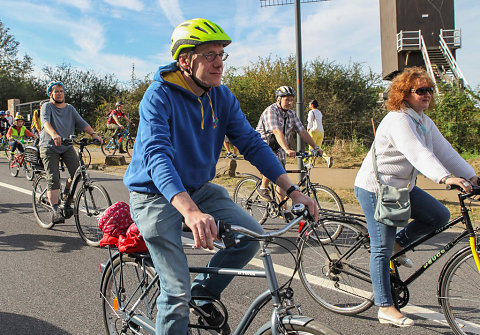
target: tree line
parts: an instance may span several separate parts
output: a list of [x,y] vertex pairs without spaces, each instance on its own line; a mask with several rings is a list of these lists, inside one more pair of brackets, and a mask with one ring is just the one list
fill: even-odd
[[[61,80],[66,86],[66,101],[74,106],[87,121],[101,131],[105,126],[107,112],[114,108],[115,102],[121,99],[124,103],[124,109],[132,120],[138,124],[138,107],[145,91],[151,82],[152,75],[142,79],[137,79],[133,70],[131,80],[127,83],[120,82],[114,74],[99,74],[92,70],[79,70],[68,64],[44,67],[40,76],[34,76],[33,60],[29,55],[19,56],[18,51],[19,43],[0,19],[0,110],[7,110],[7,99],[17,98],[24,102],[47,99],[45,90],[47,83],[53,80]],[[318,58],[303,64],[303,73],[305,112],[306,118],[308,101],[316,99],[324,116],[325,140],[327,144],[337,139],[354,140],[368,147],[373,139],[373,126],[376,126],[387,112],[382,97],[386,87],[380,76],[356,62],[345,65]],[[296,88],[296,64],[294,55],[283,58],[270,56],[259,58],[247,66],[238,68],[226,66],[223,80],[236,96],[250,124],[255,127],[264,109],[274,102],[274,92],[277,87],[287,85]],[[455,87],[441,86],[441,93],[437,98],[437,107],[428,113],[446,137],[459,152],[480,153],[480,143],[479,138],[480,124],[478,100],[472,99],[472,95],[480,96],[479,89],[468,92]]]

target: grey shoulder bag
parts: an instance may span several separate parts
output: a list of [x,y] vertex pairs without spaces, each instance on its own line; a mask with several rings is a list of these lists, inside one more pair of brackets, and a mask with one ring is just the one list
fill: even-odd
[[411,210],[409,194],[409,188],[397,188],[392,186],[380,184],[376,160],[375,141],[372,145],[372,155],[373,167],[378,186],[376,194],[377,200],[374,215],[375,220],[386,225],[390,226],[403,227],[407,225],[411,215]]

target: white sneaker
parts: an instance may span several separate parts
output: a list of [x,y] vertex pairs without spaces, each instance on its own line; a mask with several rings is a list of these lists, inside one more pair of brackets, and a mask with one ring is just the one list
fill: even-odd
[[332,167],[333,163],[333,159],[332,157],[328,157],[326,160],[327,164],[327,167],[330,168]]

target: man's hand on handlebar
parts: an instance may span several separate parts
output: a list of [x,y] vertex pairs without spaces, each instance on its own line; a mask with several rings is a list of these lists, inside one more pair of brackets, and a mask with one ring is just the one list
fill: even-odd
[[294,205],[300,203],[301,203],[307,206],[310,214],[312,215],[316,223],[316,221],[318,221],[319,214],[319,210],[317,204],[315,200],[307,196],[299,191],[294,191],[290,194],[290,198],[292,199],[292,204]]
[[288,149],[289,150],[285,150],[286,153],[288,157],[295,157],[297,153],[296,152],[296,151]]

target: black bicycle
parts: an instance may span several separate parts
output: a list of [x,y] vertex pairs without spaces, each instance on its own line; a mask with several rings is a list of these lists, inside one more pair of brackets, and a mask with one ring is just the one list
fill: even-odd
[[[261,241],[260,257],[263,261],[264,270],[198,267],[191,267],[190,272],[195,273],[212,273],[222,275],[229,275],[260,278],[264,278],[267,283],[267,289],[256,298],[246,312],[233,334],[272,334],[318,334],[338,334],[329,328],[317,322],[310,317],[301,315],[300,307],[293,302],[294,291],[290,286],[293,280],[294,272],[289,280],[283,285],[279,286],[270,253],[266,246],[273,242],[301,220],[309,216],[304,205],[298,204],[291,211],[300,216],[278,230],[263,234],[258,234],[242,227],[219,223],[219,234],[222,238],[223,245],[217,247],[234,247],[238,242],[232,233],[239,233]],[[106,334],[155,334],[156,300],[160,292],[159,277],[156,273],[149,254],[132,254],[112,253],[109,248],[109,258],[106,264],[102,265],[103,270],[100,288],[100,293]],[[224,317],[224,322],[217,326],[208,326],[202,317],[203,313],[194,303],[190,303],[190,312],[189,334],[224,334],[221,329],[228,321],[228,313],[226,307],[221,301],[205,297],[192,297],[192,299],[208,300],[215,304]],[[255,332],[248,329],[260,310],[270,303],[272,312],[270,319],[259,329]]]
[[[423,274],[435,263],[461,241],[468,239],[470,245],[463,248],[447,260],[439,276],[437,295],[444,314],[452,330],[457,334],[478,334],[480,330],[480,266],[478,234],[479,228],[473,228],[465,202],[468,198],[480,195],[480,186],[473,186],[473,191],[467,194],[459,192],[458,197],[462,215],[453,219],[445,226],[415,241],[391,257],[391,287],[394,304],[399,309],[407,305],[410,295],[408,286]],[[369,268],[370,250],[370,240],[364,216],[347,213],[340,215],[333,213],[321,213],[320,221],[304,228],[298,238],[299,257],[300,261],[299,275],[310,295],[321,305],[331,311],[348,315],[353,315],[364,311],[374,304]],[[463,223],[464,229],[442,248],[423,263],[415,272],[405,279],[401,278],[397,258],[458,223]],[[340,234],[335,236],[339,226],[343,227]]]
[[[246,173],[237,173],[240,175],[247,176],[238,182],[234,190],[233,199],[237,204],[249,213],[262,225],[268,218],[272,219],[281,216],[285,218],[283,207],[289,198],[280,199],[273,184],[269,182],[268,191],[271,201],[266,201],[259,195],[257,191],[261,184],[261,179],[255,175]],[[310,171],[314,166],[317,155],[309,153],[297,153],[296,157],[308,160],[310,163],[306,165],[304,169],[298,170],[286,170],[287,173],[302,173],[304,176],[298,184],[304,194],[315,199],[320,210],[328,210],[344,212],[344,207],[342,202],[338,195],[330,188],[326,186],[311,182],[310,175]]]
[[[90,246],[98,246],[103,234],[98,225],[98,221],[105,210],[112,204],[109,196],[106,190],[103,186],[92,180],[88,176],[83,158],[84,149],[87,145],[100,143],[95,140],[90,140],[86,138],[76,141],[76,136],[71,136],[70,139],[63,139],[63,144],[68,145],[77,144],[79,147],[78,151],[79,167],[75,173],[73,179],[70,189],[66,198],[62,198],[59,207],[62,211],[65,218],[67,219],[74,215],[76,226],[81,238]],[[43,228],[50,229],[55,225],[51,221],[51,214],[53,209],[48,200],[47,195],[47,181],[44,170],[39,168],[34,180],[32,196],[34,213],[37,223]],[[38,156],[39,164],[42,162]]]
[[135,140],[131,133],[131,124],[124,128],[122,132],[110,137],[111,138],[104,139],[104,143],[101,144],[101,150],[105,156],[110,156],[115,154],[117,150],[120,150],[121,148],[131,157]]

